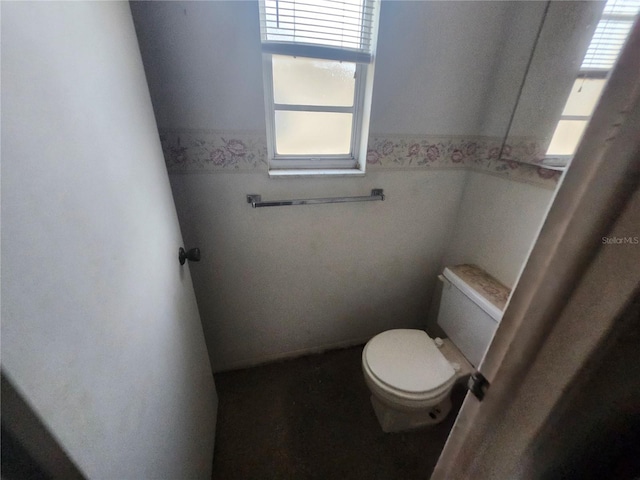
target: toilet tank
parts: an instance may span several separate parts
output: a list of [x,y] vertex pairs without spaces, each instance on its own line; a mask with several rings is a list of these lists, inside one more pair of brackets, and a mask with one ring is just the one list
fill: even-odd
[[437,321],[439,325],[472,365],[478,366],[485,353],[501,319],[508,298],[511,290],[499,282],[477,266],[467,264],[445,268],[441,279],[444,283]]

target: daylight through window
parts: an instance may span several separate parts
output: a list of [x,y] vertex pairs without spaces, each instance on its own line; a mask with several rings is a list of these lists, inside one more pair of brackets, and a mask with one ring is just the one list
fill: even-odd
[[607,76],[613,67],[629,34],[640,9],[640,0],[608,0],[604,8],[602,16],[597,26],[582,63],[578,77],[575,81],[547,151],[547,156],[567,160],[573,156],[604,88]]
[[364,170],[368,131],[368,112],[370,107],[378,9],[377,0],[261,0],[260,8],[265,94],[270,171],[309,169],[319,170],[336,169]]

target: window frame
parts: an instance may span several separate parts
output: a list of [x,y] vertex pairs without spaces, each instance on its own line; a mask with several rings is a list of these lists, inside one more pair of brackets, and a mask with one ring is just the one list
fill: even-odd
[[[266,120],[267,143],[269,170],[326,170],[330,169],[345,170],[359,170],[363,171],[366,157],[366,142],[363,146],[361,139],[364,126],[368,132],[368,117],[366,125],[364,119],[365,105],[365,94],[370,67],[373,63],[366,64],[350,61],[356,65],[353,106],[349,107],[276,104],[274,100],[272,58],[274,54],[265,52],[262,59]],[[275,115],[276,111],[308,111],[348,113],[352,114],[352,127],[350,143],[350,152],[346,154],[316,154],[302,155],[280,154],[276,152],[276,140]],[[313,58],[321,60],[340,61],[332,58],[323,58],[316,56],[277,54],[283,56]],[[361,155],[361,150],[365,150],[365,155]]]
[[[583,79],[599,79],[607,80],[610,70],[600,69],[602,70],[580,70],[574,82]],[[551,144],[555,135],[556,130],[562,121],[584,121],[589,122],[595,110],[595,105],[589,115],[567,115],[561,114],[556,123],[555,129],[550,141]],[[545,158],[552,158],[564,162],[564,167],[575,155],[575,153],[580,142],[580,138],[574,147],[573,154],[558,154],[549,152],[550,145],[547,148]],[[566,105],[568,98],[564,100]]]
[[[303,40],[268,38],[267,13],[267,0],[260,0],[260,17],[263,81],[267,140],[268,170],[270,176],[313,175],[364,175],[365,170],[372,98],[375,57],[379,24],[380,0],[363,0],[363,9],[370,17],[361,25],[363,38],[367,42],[358,46],[335,46],[331,42],[327,43]],[[283,105],[274,102],[273,55],[296,58],[301,57],[329,61],[347,62],[355,65],[355,80],[353,105],[348,107],[335,106]],[[297,155],[277,153],[276,111],[289,111],[344,112],[352,115],[349,154],[311,154]]]

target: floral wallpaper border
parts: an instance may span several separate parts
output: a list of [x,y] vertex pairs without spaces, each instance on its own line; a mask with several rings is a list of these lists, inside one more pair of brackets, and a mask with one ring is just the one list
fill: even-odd
[[[367,169],[372,171],[381,170],[413,170],[466,168],[553,189],[557,184],[562,172],[520,162],[524,160],[531,161],[539,157],[539,147],[533,139],[522,139],[504,148],[502,160],[498,159],[501,143],[499,138],[483,137],[396,135],[371,134],[367,156]],[[199,173],[267,171],[267,148],[265,132],[225,132],[206,130],[160,130],[160,139],[169,173]]]
[[169,173],[198,173],[217,172],[267,170],[267,150],[266,137],[265,133],[245,132],[223,132],[203,130],[160,130],[160,139],[167,167]]
[[505,145],[503,153],[503,159],[499,159],[501,139],[488,137],[440,136],[436,137],[408,135],[372,135],[369,140],[369,147],[367,157],[367,168],[373,170],[379,168],[383,169],[456,168],[467,168],[478,171],[482,171],[514,180],[546,187],[552,189],[556,187],[562,172],[522,162],[522,158],[531,161],[538,156],[539,148],[535,141],[523,139],[513,146]]

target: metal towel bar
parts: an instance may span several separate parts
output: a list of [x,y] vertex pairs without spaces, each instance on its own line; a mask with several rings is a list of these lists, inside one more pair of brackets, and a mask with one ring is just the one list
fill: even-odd
[[324,198],[306,199],[283,200],[275,201],[262,201],[261,195],[255,194],[247,194],[247,203],[251,204],[253,208],[295,205],[320,204],[333,203],[359,202],[374,201],[383,201],[385,197],[382,189],[372,189],[370,196],[337,197]]

